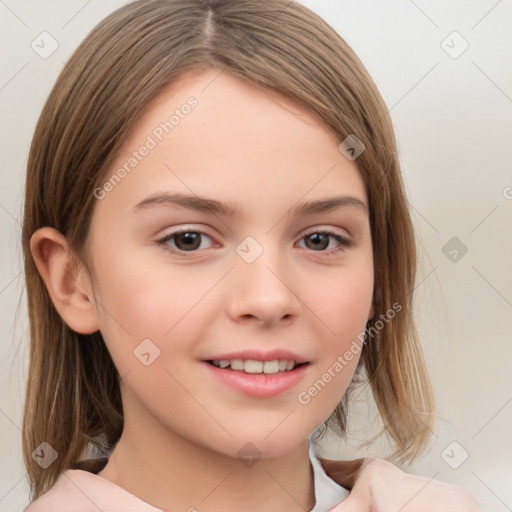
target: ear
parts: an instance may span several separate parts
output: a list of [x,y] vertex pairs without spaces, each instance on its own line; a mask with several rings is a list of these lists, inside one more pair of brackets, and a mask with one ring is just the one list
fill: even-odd
[[83,334],[88,334],[98,331],[99,327],[94,298],[92,294],[91,280],[85,269],[79,269],[73,264],[72,253],[66,239],[57,229],[45,227],[36,231],[32,236],[30,242],[31,252],[38,270],[45,284],[53,303],[59,314],[67,325],[76,332]]

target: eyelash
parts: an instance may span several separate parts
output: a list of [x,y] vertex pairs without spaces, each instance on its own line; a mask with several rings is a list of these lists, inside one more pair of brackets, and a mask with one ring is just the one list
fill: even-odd
[[[320,250],[322,251],[312,251],[325,254],[327,257],[335,255],[354,245],[351,240],[340,235],[336,232],[325,228],[324,230],[312,231],[304,235],[301,240],[314,234],[320,234],[327,235],[335,239],[339,243],[339,247],[330,251]],[[186,233],[191,233],[198,234],[211,238],[208,234],[200,230],[188,229],[182,229],[168,234],[161,238],[156,240],[156,244],[163,247],[164,249],[173,253],[184,254],[197,252],[199,249],[189,251],[185,251],[178,249],[172,248],[166,243],[174,238]]]

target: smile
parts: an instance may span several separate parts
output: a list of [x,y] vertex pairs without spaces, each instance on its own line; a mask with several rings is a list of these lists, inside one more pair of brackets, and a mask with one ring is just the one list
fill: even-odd
[[305,363],[298,363],[293,360],[281,359],[277,359],[269,361],[261,361],[253,359],[224,359],[220,360],[214,360],[206,361],[217,368],[238,371],[242,371],[249,374],[274,374],[287,372],[291,371]]
[[266,361],[252,359],[237,359],[221,359],[203,360],[202,364],[212,380],[212,386],[220,385],[243,395],[261,399],[274,397],[287,391],[291,391],[298,386],[308,373],[310,362],[299,363],[295,360],[281,359]]

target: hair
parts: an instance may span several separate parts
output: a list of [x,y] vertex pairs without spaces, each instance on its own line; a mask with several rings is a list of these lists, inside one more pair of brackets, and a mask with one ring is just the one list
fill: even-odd
[[[413,294],[416,271],[416,241],[398,159],[394,133],[386,106],[363,64],[337,32],[314,12],[292,0],[141,0],[123,6],[101,21],[77,48],[61,72],[45,104],[35,130],[28,158],[22,239],[30,326],[30,360],[23,424],[23,454],[33,500],[51,488],[62,471],[73,467],[90,450],[110,451],[119,439],[123,429],[123,413],[118,373],[99,331],[88,335],[76,333],[65,324],[55,308],[30,252],[30,237],[37,229],[49,225],[64,234],[78,263],[87,266],[86,245],[95,199],[93,191],[100,186],[116,155],[150,102],[174,83],[184,71],[222,69],[261,88],[278,92],[315,112],[341,141],[353,134],[366,146],[355,162],[367,188],[374,264],[374,319],[381,318],[399,303],[401,311],[365,339],[356,375],[365,374],[384,424],[382,429],[395,443],[394,457],[401,461],[412,460],[427,447],[432,429],[434,405],[432,389],[413,318]],[[348,400],[353,382],[326,423],[346,435]],[[58,458],[45,470],[34,461],[31,454],[44,441],[58,453]]]

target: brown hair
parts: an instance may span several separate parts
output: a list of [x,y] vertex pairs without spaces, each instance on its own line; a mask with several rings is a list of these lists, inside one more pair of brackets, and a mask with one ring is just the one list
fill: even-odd
[[[380,318],[397,302],[402,310],[364,343],[359,369],[366,374],[387,433],[394,439],[398,460],[411,460],[427,446],[433,422],[433,395],[412,316],[412,299],[416,269],[415,239],[400,170],[392,126],[384,102],[362,63],[342,38],[316,14],[300,4],[282,0],[140,0],[116,10],[95,27],[70,58],[53,87],[36,126],[28,160],[23,232],[23,244],[31,338],[29,372],[23,423],[23,453],[34,500],[53,485],[61,472],[82,459],[88,449],[111,450],[123,430],[123,413],[117,371],[99,332],[87,336],[72,331],[58,315],[30,253],[30,237],[39,227],[50,226],[63,233],[80,262],[86,265],[85,248],[91,216],[95,204],[94,189],[100,186],[119,149],[151,100],[188,70],[224,69],[258,86],[273,90],[311,109],[327,124],[341,141],[353,133],[366,147],[356,161],[368,192],[375,273],[374,318]],[[45,470],[30,455],[44,441],[57,450],[58,458]],[[349,390],[326,424],[336,425],[341,433],[345,433]]]

